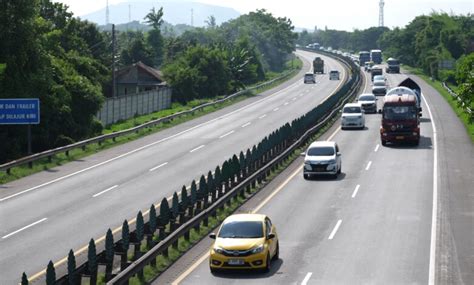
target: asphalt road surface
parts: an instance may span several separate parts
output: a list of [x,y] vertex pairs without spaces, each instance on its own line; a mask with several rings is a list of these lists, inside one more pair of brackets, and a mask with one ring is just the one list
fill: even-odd
[[[242,207],[241,212],[254,211],[269,215],[277,229],[280,240],[280,259],[273,263],[270,273],[235,272],[213,275],[209,272],[208,253],[212,240],[207,238],[197,245],[174,265],[157,279],[154,284],[402,284],[474,284],[474,248],[473,239],[474,196],[472,191],[474,162],[473,146],[462,125],[442,97],[419,78],[412,76],[421,86],[424,95],[420,146],[381,146],[379,128],[381,119],[379,114],[367,114],[365,130],[341,130],[335,127],[322,138],[337,141],[342,153],[342,174],[336,179],[324,179],[304,180],[302,173],[303,158],[299,159],[257,196]],[[408,76],[403,74],[388,74],[388,85],[395,86]],[[365,90],[371,90],[368,81]],[[379,97],[379,108],[383,100]],[[268,196],[272,196],[271,200],[264,200]]]
[[[330,81],[327,74],[317,76],[317,84],[303,84],[303,73],[311,70],[310,62],[315,54],[301,51],[297,54],[304,62],[303,70],[291,80],[273,89],[224,109],[135,141],[110,149],[89,157],[0,186],[0,284],[16,284],[24,270],[30,278],[42,278],[40,273],[52,259],[59,271],[64,272],[66,255],[72,248],[83,260],[90,237],[100,242],[108,228],[115,229],[121,227],[123,221],[133,219],[140,209],[145,213],[152,203],[158,204],[163,197],[168,197],[204,174],[232,156],[251,147],[280,126],[307,112],[338,88],[343,81]],[[323,57],[326,63],[326,69],[338,69],[345,78],[346,73],[340,63],[328,57]]]

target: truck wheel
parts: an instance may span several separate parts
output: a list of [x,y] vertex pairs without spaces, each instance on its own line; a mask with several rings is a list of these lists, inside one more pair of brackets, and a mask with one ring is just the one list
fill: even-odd
[[419,139],[415,141],[414,144],[416,146],[420,145],[419,144]]
[[308,180],[309,178],[309,174],[304,174],[303,176],[305,180]]
[[383,140],[381,141],[383,146],[386,146],[387,145],[387,141],[385,140]]

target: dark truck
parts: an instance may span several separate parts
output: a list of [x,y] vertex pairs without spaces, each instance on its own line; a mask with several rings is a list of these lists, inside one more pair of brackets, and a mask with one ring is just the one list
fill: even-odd
[[389,58],[387,61],[386,73],[400,73],[400,65],[398,60],[394,58]]
[[323,61],[320,57],[316,57],[313,61],[313,72],[314,74],[319,73],[323,74],[324,72],[324,59]]
[[[378,111],[382,113],[382,118],[380,130],[381,143],[384,147],[387,143],[408,142],[418,145],[420,137],[420,115],[419,98],[415,90],[421,91],[418,85],[412,80],[409,78],[399,84],[399,86],[390,90],[384,98],[383,109]],[[404,85],[409,85],[413,88],[408,87]]]

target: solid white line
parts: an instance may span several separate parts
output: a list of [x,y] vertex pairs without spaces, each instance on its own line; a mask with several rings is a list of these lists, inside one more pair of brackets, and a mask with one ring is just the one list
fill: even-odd
[[377,152],[380,146],[381,145],[377,144],[374,150],[376,152]]
[[429,283],[427,284],[434,285],[435,283],[436,256],[437,232],[437,221],[438,191],[438,167],[437,138],[437,132],[436,127],[434,122],[434,118],[431,112],[431,110],[425,98],[422,93],[422,97],[427,107],[428,112],[430,117],[433,130],[433,140],[432,142],[434,154],[433,163],[433,197],[432,214],[431,229],[430,250],[429,273]]
[[263,115],[257,118],[261,119],[265,118],[267,115],[265,114]]
[[330,235],[328,239],[331,240],[333,239],[339,228],[342,222],[342,220],[338,220],[337,224],[336,225]]
[[289,104],[289,102],[285,102],[284,104],[285,106]]
[[273,111],[278,111],[279,109],[280,108],[277,108],[273,109]]
[[251,122],[249,122],[245,124],[240,127],[244,128],[248,126],[251,125]]
[[190,149],[190,153],[194,152],[204,147],[206,145],[200,145],[200,146],[195,148],[191,150]]
[[40,220],[35,222],[20,229],[9,234],[2,237],[2,239],[5,239],[22,231],[35,225],[45,221],[46,220],[48,219],[46,218],[44,218]]
[[354,198],[357,194],[360,187],[360,185],[357,185],[352,195],[352,198]]
[[106,189],[107,190],[104,190],[92,196],[94,198],[103,194],[114,189],[118,187],[120,185],[115,185],[111,187]]
[[306,285],[312,275],[312,272],[308,272],[304,279],[303,280],[301,284],[302,285]]
[[234,130],[231,131],[225,134],[220,136],[219,138],[221,139],[235,132]]
[[372,163],[372,161],[369,161],[367,165],[365,170],[369,170],[370,167]]
[[166,163],[163,163],[157,166],[150,169],[149,171],[151,172],[168,164],[168,162],[164,162]]
[[242,110],[249,108],[257,104],[274,98],[274,96],[278,94],[283,93],[302,84],[298,81],[279,91],[269,96],[259,100],[247,105],[228,113],[221,116],[202,123],[190,128],[170,136],[149,144],[143,146],[100,163],[91,166],[78,171],[55,179],[22,191],[6,197],[0,199],[0,203],[1,202],[48,185],[55,183],[76,175],[84,172],[98,167],[134,153],[142,150],[171,139],[198,128],[202,126],[219,120],[239,112]]

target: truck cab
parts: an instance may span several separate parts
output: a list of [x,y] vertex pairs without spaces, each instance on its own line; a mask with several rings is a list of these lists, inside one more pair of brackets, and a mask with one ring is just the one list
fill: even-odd
[[389,58],[387,61],[386,73],[400,73],[400,64],[398,60],[394,58]]

